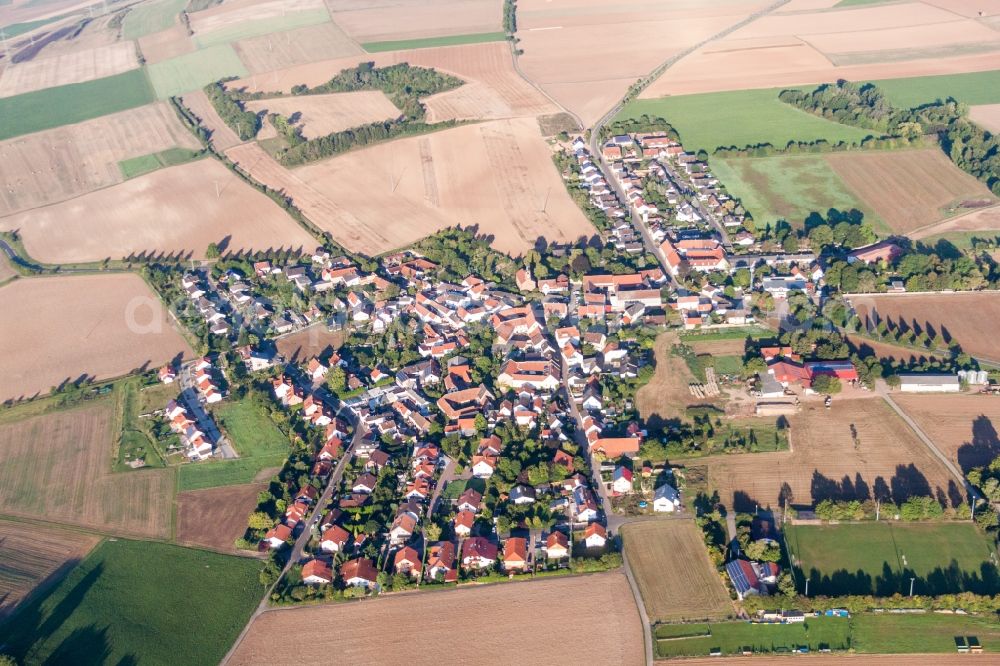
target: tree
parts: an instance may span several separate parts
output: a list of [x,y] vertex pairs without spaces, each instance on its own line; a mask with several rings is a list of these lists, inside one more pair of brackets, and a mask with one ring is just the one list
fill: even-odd
[[214,242],[209,244],[206,250],[205,254],[206,258],[213,259],[218,258],[221,254],[219,246]]
[[274,519],[266,513],[262,512],[253,512],[248,519],[248,525],[251,530],[269,530],[274,524]]
[[338,366],[334,366],[327,374],[327,386],[336,396],[344,392],[346,388],[346,374],[342,367]]
[[812,381],[812,387],[816,392],[831,395],[839,393],[842,389],[841,381],[838,378],[826,375],[819,375]]
[[428,522],[424,529],[426,537],[428,541],[438,541],[441,537],[442,530],[441,526],[433,522]]

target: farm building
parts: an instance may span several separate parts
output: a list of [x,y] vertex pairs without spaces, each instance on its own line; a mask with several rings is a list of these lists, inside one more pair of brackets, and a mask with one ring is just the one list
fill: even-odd
[[946,374],[900,374],[900,391],[905,392],[921,393],[936,392],[958,392],[961,388],[958,375]]
[[769,595],[771,586],[775,584],[780,570],[776,564],[768,562],[761,563],[738,559],[725,564],[726,571],[740,600],[748,596],[755,595]]
[[804,365],[809,374],[811,382],[817,377],[823,375],[834,377],[843,381],[856,381],[858,377],[857,371],[853,364],[849,361],[843,360],[826,361],[809,362]]

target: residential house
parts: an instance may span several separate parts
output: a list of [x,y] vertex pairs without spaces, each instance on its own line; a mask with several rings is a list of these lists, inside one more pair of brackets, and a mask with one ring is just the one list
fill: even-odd
[[583,537],[583,542],[586,548],[604,548],[607,541],[607,533],[605,527],[598,523],[590,523],[584,532]]
[[352,587],[365,587],[372,590],[377,584],[377,571],[373,563],[368,558],[356,558],[343,564],[340,569],[340,574],[345,586]]
[[545,549],[546,555],[549,560],[557,560],[566,558],[569,554],[569,549],[568,538],[565,533],[554,529],[547,537]]
[[462,545],[462,566],[468,569],[479,570],[483,570],[492,567],[497,558],[498,550],[498,546],[484,537],[470,537],[465,540]]
[[680,497],[678,491],[669,484],[664,483],[654,490],[653,508],[655,512],[672,512],[680,509]]
[[527,541],[524,537],[509,537],[504,544],[503,553],[503,567],[505,571],[509,573],[517,571],[522,572],[526,570],[528,566]]
[[319,585],[332,583],[333,577],[333,572],[330,566],[321,560],[313,559],[303,564],[301,573],[302,577],[302,582],[308,585]]

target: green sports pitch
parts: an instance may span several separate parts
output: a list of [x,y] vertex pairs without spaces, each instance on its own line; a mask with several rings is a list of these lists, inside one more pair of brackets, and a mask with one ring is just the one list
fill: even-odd
[[786,544],[795,565],[797,585],[802,592],[808,580],[810,595],[874,594],[880,596],[909,593],[912,578],[914,594],[944,594],[965,591],[995,595],[1000,589],[996,551],[990,540],[970,522],[904,523],[882,521],[856,524],[792,526],[785,529]]

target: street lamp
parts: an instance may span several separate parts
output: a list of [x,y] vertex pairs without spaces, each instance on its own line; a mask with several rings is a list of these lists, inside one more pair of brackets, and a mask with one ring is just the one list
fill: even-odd
[[909,596],[912,597],[913,595],[913,589],[915,578],[911,577],[910,582],[911,580]]

